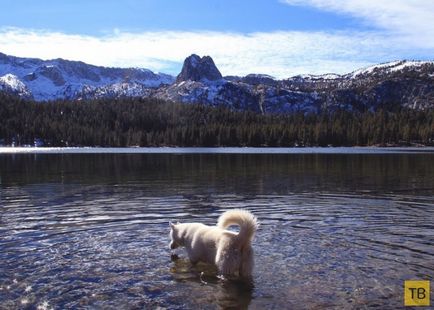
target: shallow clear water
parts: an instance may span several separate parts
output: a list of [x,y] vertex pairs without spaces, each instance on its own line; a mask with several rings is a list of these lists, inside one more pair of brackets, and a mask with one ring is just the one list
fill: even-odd
[[[0,154],[0,308],[88,308],[121,309],[141,308],[198,309],[229,308],[275,309],[370,308],[395,309],[403,306],[403,281],[413,279],[434,279],[434,154],[390,154],[68,154]],[[253,283],[234,281],[222,282],[215,277],[215,269],[205,265],[191,266],[182,250],[177,251],[181,259],[172,261],[168,247],[168,221],[198,221],[213,225],[221,212],[232,208],[247,208],[257,215],[261,223],[253,244],[256,263]]]

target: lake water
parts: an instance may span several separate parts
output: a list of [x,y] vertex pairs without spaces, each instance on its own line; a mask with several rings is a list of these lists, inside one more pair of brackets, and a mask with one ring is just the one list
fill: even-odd
[[[69,154],[60,150],[51,154],[0,154],[0,309],[69,309],[73,308],[122,309],[142,308],[193,309],[245,308],[256,309],[362,309],[367,308],[390,309],[403,308],[403,284],[405,280],[422,279],[434,281],[434,152],[421,150],[397,150],[358,152],[309,152],[305,151],[273,154],[235,154],[231,152],[225,154],[152,152],[89,152],[85,154]],[[233,208],[247,208],[257,215],[261,224],[253,243],[256,264],[252,284],[234,280],[223,282],[218,279],[213,268],[201,264],[192,267],[182,249],[177,250],[179,260],[170,260],[168,221],[199,221],[212,226],[222,212]]]

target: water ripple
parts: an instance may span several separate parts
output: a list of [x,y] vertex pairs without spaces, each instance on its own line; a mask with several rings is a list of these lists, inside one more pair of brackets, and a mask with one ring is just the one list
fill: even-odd
[[[426,191],[376,190],[374,185],[360,190],[325,188],[321,185],[311,190],[277,191],[260,182],[274,178],[253,178],[254,190],[242,191],[237,187],[214,188],[186,179],[169,178],[124,182],[43,182],[1,185],[0,230],[0,288],[1,308],[9,309],[46,307],[58,309],[71,308],[152,308],[163,307],[172,309],[229,307],[242,308],[333,308],[346,309],[375,307],[398,308],[402,306],[402,285],[404,280],[418,278],[432,280],[434,276],[434,197]],[[233,208],[247,208],[257,215],[261,224],[254,241],[256,264],[253,283],[230,281],[223,283],[215,277],[215,270],[206,265],[191,266],[183,251],[179,251],[180,259],[172,261],[168,247],[168,221],[198,221],[212,225],[222,212]],[[207,285],[202,284],[200,276],[202,271]]]

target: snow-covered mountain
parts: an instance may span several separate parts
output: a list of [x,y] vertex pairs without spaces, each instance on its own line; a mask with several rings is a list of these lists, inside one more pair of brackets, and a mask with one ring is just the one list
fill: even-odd
[[0,53],[0,88],[9,90],[24,97],[30,97],[38,101],[61,99],[78,99],[88,96],[88,94],[96,94],[95,96],[103,94],[109,94],[116,97],[123,96],[134,96],[138,95],[137,89],[150,88],[155,88],[165,84],[172,84],[175,78],[166,74],[157,74],[147,69],[131,68],[111,68],[89,65],[82,62],[59,59],[49,60],[44,60],[33,58],[21,58],[7,55]]
[[350,110],[357,110],[372,109],[380,106],[385,107],[404,107],[422,110],[434,108],[434,61],[409,61],[403,60],[380,64],[360,69],[348,74],[342,75],[310,76],[299,76],[287,79],[282,81],[282,87],[288,90],[299,91],[305,93],[315,93],[320,97],[321,109],[346,108]]
[[17,95],[26,99],[31,99],[32,97],[31,93],[27,87],[24,83],[20,81],[18,77],[12,74],[9,73],[5,75],[0,77],[0,91],[3,91]]
[[380,106],[385,107],[400,106],[418,109],[434,108],[434,62],[412,61],[398,61],[365,68],[345,75],[332,74],[316,75],[299,75],[283,80],[277,80],[266,74],[250,74],[244,77],[229,76],[221,78],[209,79],[210,72],[218,72],[217,68],[212,68],[213,62],[208,61],[207,65],[201,67],[202,69],[194,73],[194,77],[186,76],[182,73],[192,71],[183,69],[187,67],[197,68],[198,56],[193,55],[185,60],[182,72],[174,84],[158,88],[154,93],[156,97],[173,101],[205,103],[212,105],[223,105],[242,110],[246,109],[264,113],[316,112],[323,110],[347,109],[348,111],[374,109]]
[[248,110],[264,113],[316,112],[324,110],[346,109],[350,111],[402,106],[414,109],[434,109],[434,62],[412,61],[398,61],[381,64],[361,69],[348,74],[298,75],[282,80],[278,80],[266,74],[250,74],[244,77],[230,76],[223,77],[211,57],[207,56],[201,57],[194,54],[186,58],[181,72],[176,78],[166,74],[156,74],[147,69],[127,68],[111,68],[99,67],[79,62],[60,59],[46,60],[8,56],[0,53],[0,89],[27,98],[32,98],[38,101],[61,99],[71,99],[75,100],[99,98],[138,97],[150,97],[186,103],[201,103],[215,106],[222,105],[238,110]]

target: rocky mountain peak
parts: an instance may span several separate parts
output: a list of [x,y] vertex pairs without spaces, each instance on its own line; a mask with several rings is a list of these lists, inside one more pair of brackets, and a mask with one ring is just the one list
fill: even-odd
[[183,65],[181,73],[177,76],[176,83],[189,80],[194,81],[200,81],[205,79],[211,81],[222,79],[222,75],[217,68],[212,58],[208,56],[201,57],[195,54],[193,54],[186,58]]
[[223,78],[210,56],[201,57],[194,54],[185,59],[183,68],[176,81],[172,76],[136,68],[110,68],[91,65],[80,62],[60,59],[46,60],[10,56],[0,53],[0,91],[39,101],[62,99],[78,100],[84,99],[135,97],[150,97],[178,102],[209,104],[213,106],[223,105],[240,110],[248,110],[264,113],[279,113],[332,111],[345,108],[349,111],[363,111],[386,107],[402,107],[420,110],[434,109],[434,61],[397,61],[375,65],[342,75],[331,74],[315,75],[298,75],[281,81],[264,74],[250,74],[246,76],[231,76]]
[[7,74],[5,75],[0,77],[0,91],[5,91],[19,96],[26,99],[31,99],[32,97],[31,93],[25,84],[18,79],[18,77],[12,74]]

